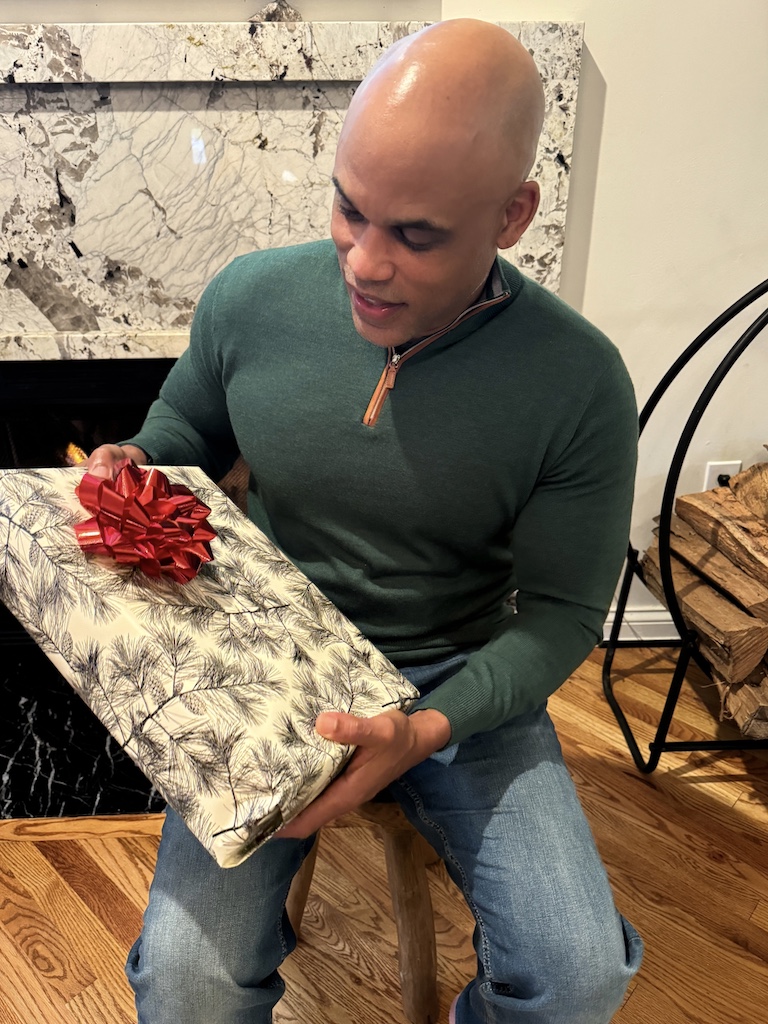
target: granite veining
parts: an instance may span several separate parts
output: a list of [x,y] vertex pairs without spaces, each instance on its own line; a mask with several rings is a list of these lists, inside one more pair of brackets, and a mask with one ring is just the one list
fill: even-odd
[[4,704],[3,727],[0,733],[0,818],[51,817],[118,813],[148,813],[162,810],[165,802],[65,680],[4,608],[0,608],[0,638],[9,642],[3,643],[0,667],[0,696]]
[[[114,357],[177,356],[186,346],[194,307],[206,283],[231,259],[254,249],[298,243],[327,236],[331,189],[329,181],[336,141],[353,89],[388,44],[423,25],[418,22],[290,23],[0,26],[0,318],[0,359],[80,359]],[[537,281],[557,291],[564,234],[582,35],[580,23],[503,23],[533,52],[548,94],[545,127],[534,173],[542,185],[542,209],[520,244],[506,254]]]

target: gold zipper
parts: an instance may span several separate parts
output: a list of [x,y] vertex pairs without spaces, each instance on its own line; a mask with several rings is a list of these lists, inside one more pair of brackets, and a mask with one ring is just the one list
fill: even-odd
[[446,327],[418,343],[403,353],[396,353],[393,347],[387,347],[388,358],[364,415],[362,423],[371,427],[375,425],[388,395],[394,387],[397,373],[404,362],[431,343],[441,337],[478,312],[509,298],[511,292],[507,291],[498,296],[468,308]]
[[388,358],[381,376],[369,403],[363,418],[363,423],[368,426],[375,425],[388,393],[394,386],[396,375],[402,358],[401,354],[397,353],[390,347],[388,351]]

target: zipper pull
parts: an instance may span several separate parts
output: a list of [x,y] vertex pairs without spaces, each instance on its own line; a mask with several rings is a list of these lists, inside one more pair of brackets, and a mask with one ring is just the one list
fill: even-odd
[[394,387],[395,381],[401,358],[401,354],[397,353],[390,348],[388,358],[363,418],[363,423],[367,426],[374,426],[376,422],[389,391]]
[[390,390],[394,387],[396,375],[399,368],[399,364],[402,354],[394,352],[392,355],[385,369],[385,375],[384,386]]

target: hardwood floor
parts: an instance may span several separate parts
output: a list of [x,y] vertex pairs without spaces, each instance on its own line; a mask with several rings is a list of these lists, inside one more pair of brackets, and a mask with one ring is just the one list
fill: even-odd
[[[596,651],[552,700],[550,705],[568,761],[614,887],[619,907],[645,936],[646,960],[614,1024],[758,1024],[765,1019],[768,976],[768,758],[763,754],[666,754],[655,774],[643,777],[635,769],[598,685],[602,653]],[[0,821],[0,1024],[132,1024],[136,1018],[122,968],[125,955],[138,929],[156,854],[159,819]],[[350,1024],[361,1021],[405,1024],[400,1003],[395,934],[381,848],[375,836],[363,827],[327,830],[323,837],[299,947],[282,969],[289,989],[275,1016],[276,1024]],[[429,869],[435,911],[441,1008],[445,1022],[451,997],[473,975],[472,918],[440,865]],[[662,650],[623,650],[616,655],[617,693],[644,745],[653,733],[670,673],[670,654]],[[713,697],[687,686],[673,726],[674,739],[735,735],[730,726],[720,726],[707,704]]]

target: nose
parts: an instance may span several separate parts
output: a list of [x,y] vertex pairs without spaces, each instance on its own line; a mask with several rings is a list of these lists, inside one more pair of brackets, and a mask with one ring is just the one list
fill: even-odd
[[362,225],[354,234],[351,245],[346,254],[346,262],[357,282],[388,282],[394,275],[394,266],[389,248],[389,241],[383,231],[370,224]]

